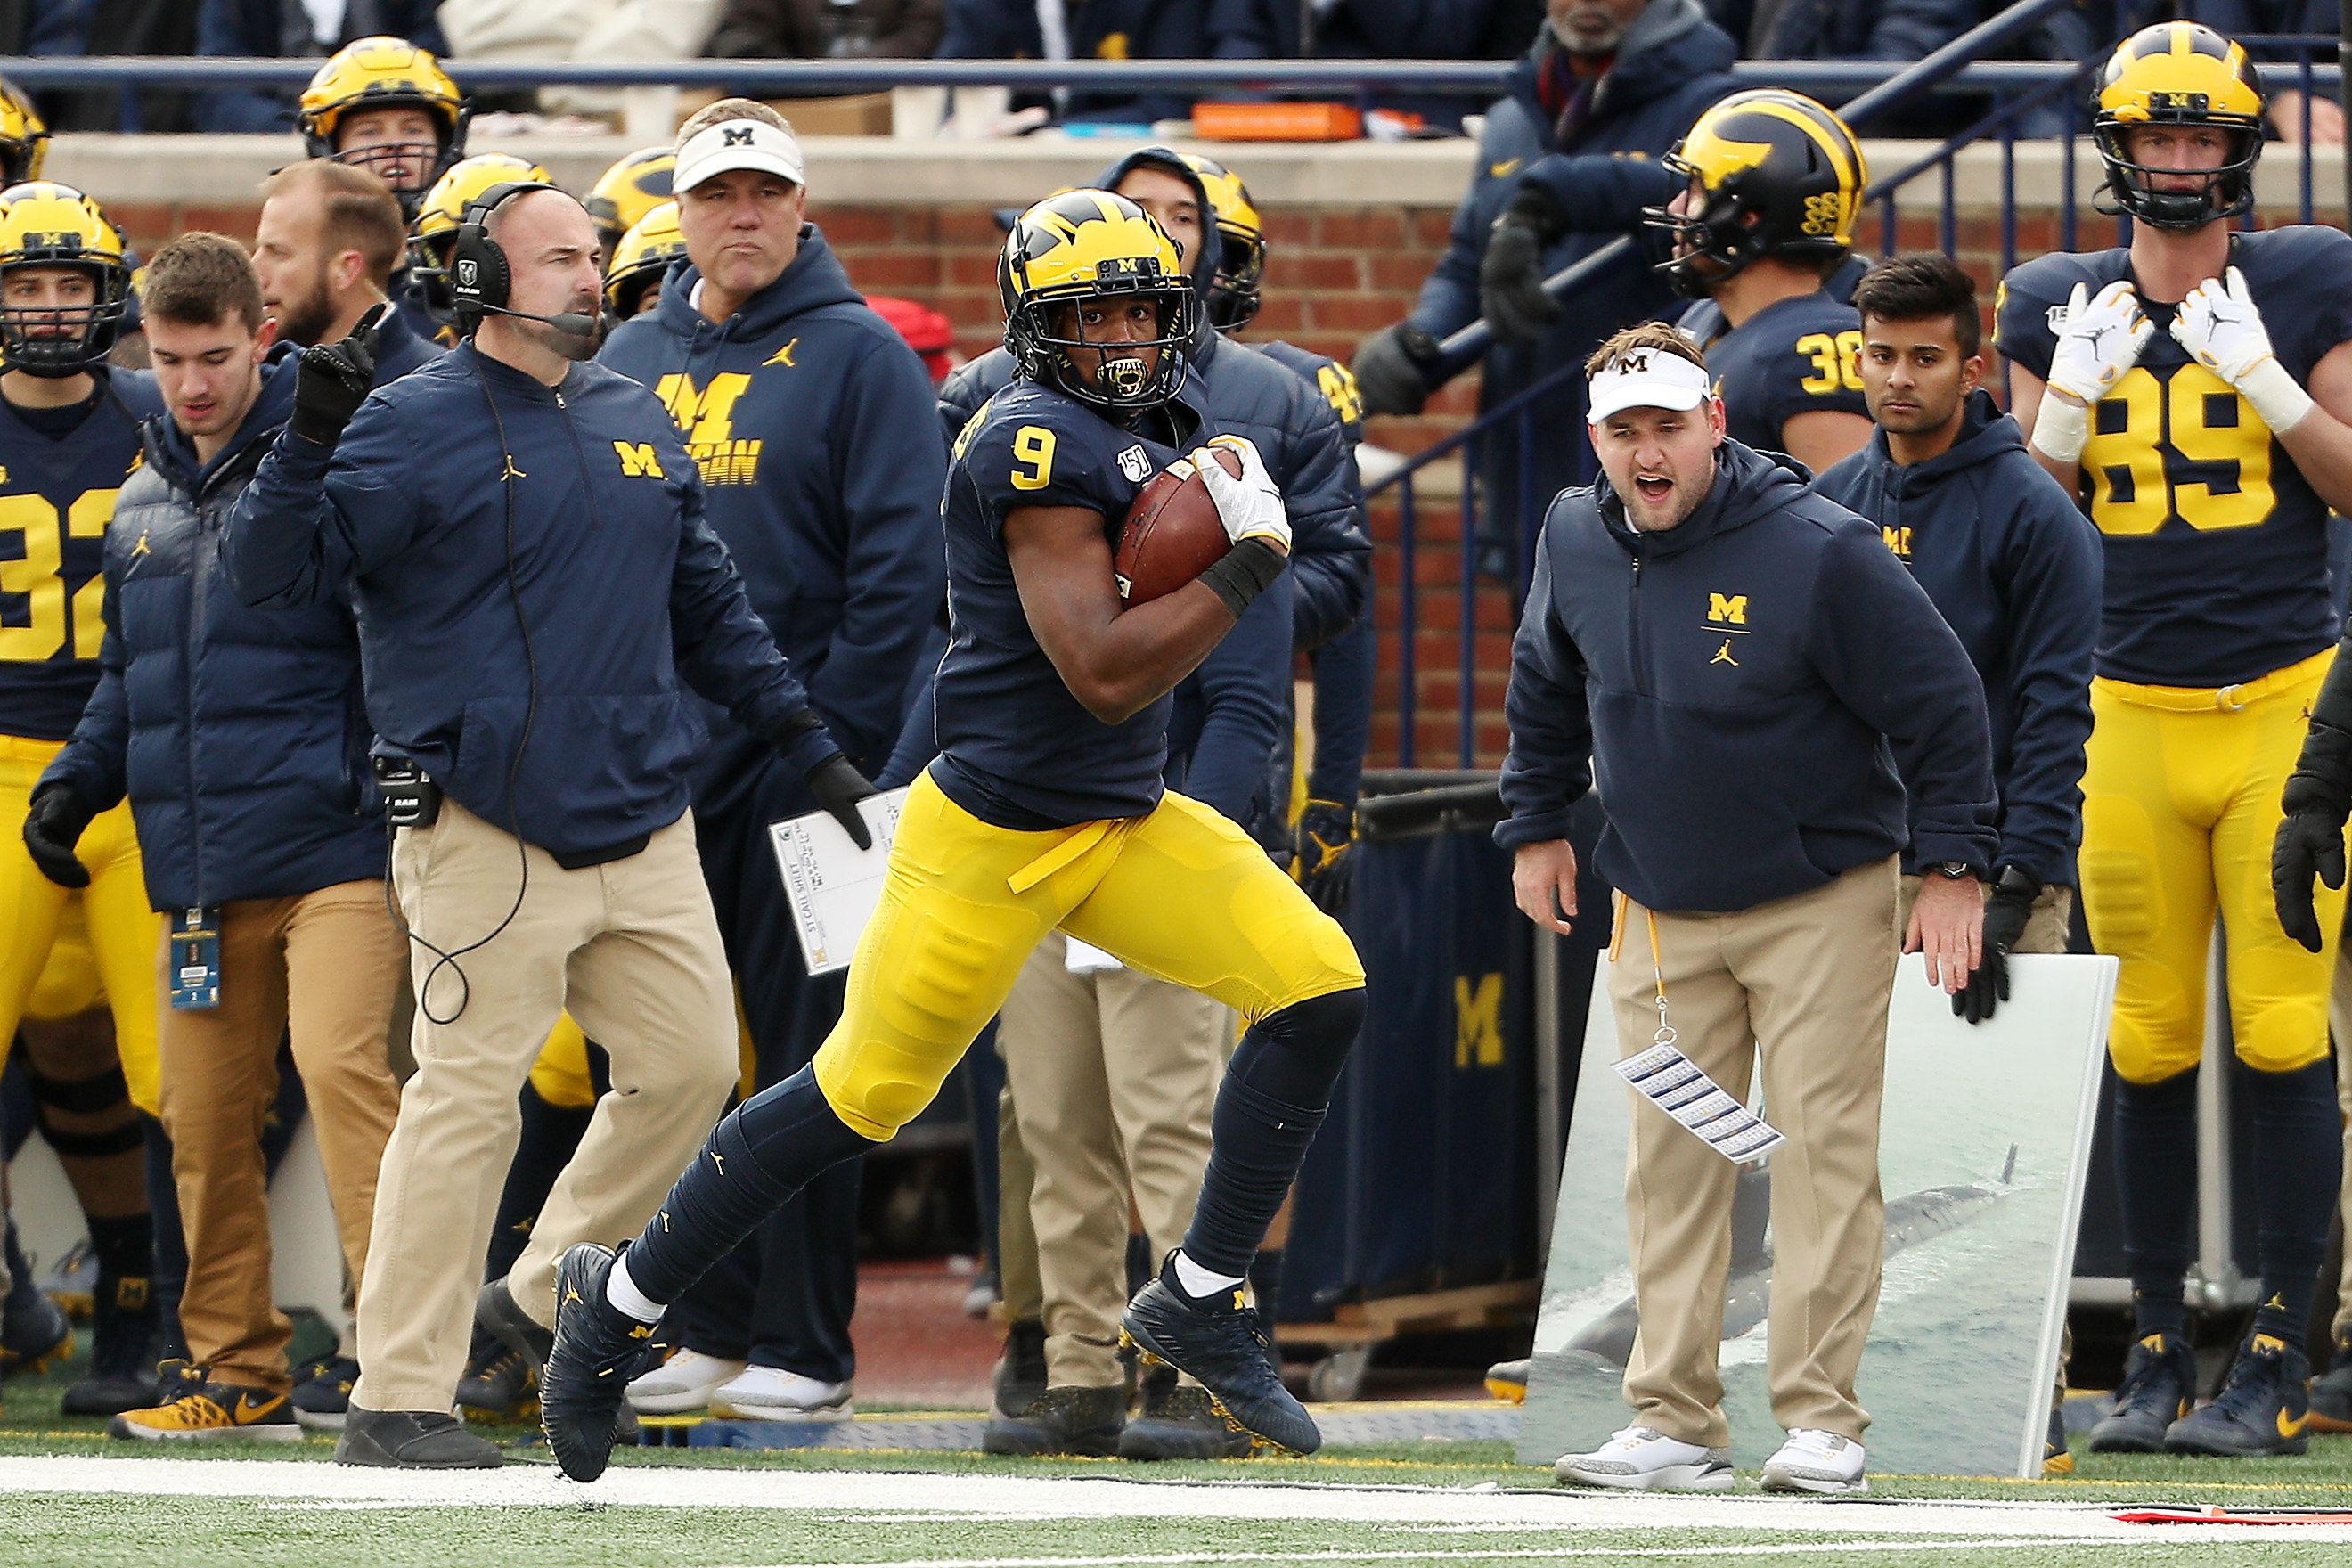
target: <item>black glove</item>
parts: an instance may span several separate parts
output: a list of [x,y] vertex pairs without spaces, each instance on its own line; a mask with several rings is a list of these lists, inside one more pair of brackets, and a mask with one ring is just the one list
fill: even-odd
[[[2336,779],[2299,768],[2288,780],[2282,797],[2284,815],[2274,837],[2273,862],[2273,900],[2284,932],[2316,954],[2325,942],[2315,907],[2314,877],[2332,889],[2343,887],[2347,876],[2344,826],[2352,798]],[[2323,726],[2314,726],[2313,743],[2306,746],[2303,762],[2309,766]]]
[[1439,343],[1426,332],[1402,321],[1370,337],[1359,348],[1350,366],[1367,415],[1411,416],[1421,412],[1431,391],[1428,374],[1442,357]]
[[857,807],[859,802],[880,793],[845,756],[837,752],[812,770],[807,778],[808,788],[820,808],[835,817],[860,850],[872,848],[872,837]]
[[95,815],[72,785],[59,781],[38,785],[30,798],[22,833],[29,856],[45,877],[59,886],[74,889],[87,888],[90,875],[75,856],[75,846]]
[[389,306],[379,304],[363,315],[352,333],[337,343],[315,345],[302,351],[299,358],[290,428],[296,437],[320,446],[333,446],[373,387],[378,342],[377,325]]
[[1981,935],[1982,959],[1966,984],[1952,995],[1953,1013],[1974,1026],[1992,1017],[1998,1002],[2009,1000],[2010,990],[2006,959],[2024,933],[2041,889],[2037,885],[1997,885],[1986,902]]
[[1344,911],[1351,895],[1354,866],[1355,815],[1352,806],[1326,800],[1308,800],[1295,830],[1295,854],[1289,868],[1302,889],[1319,908],[1335,916]]
[[1524,184],[1492,226],[1480,269],[1481,310],[1499,341],[1526,342],[1539,338],[1563,313],[1562,306],[1544,291],[1543,252],[1567,230],[1566,218],[1542,187]]

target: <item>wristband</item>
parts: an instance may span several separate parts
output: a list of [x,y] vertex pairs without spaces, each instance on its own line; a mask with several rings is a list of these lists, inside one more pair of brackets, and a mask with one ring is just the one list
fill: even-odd
[[2274,357],[2266,357],[2240,379],[2236,388],[2273,435],[2284,435],[2310,413],[2315,401]]
[[1287,561],[1285,553],[1262,538],[1247,538],[1234,545],[1225,555],[1201,573],[1198,580],[1211,588],[1237,619],[1251,602],[1276,580]]
[[2055,395],[2044,395],[2037,412],[2031,442],[2032,449],[2061,465],[2078,466],[2090,432],[2090,407]]

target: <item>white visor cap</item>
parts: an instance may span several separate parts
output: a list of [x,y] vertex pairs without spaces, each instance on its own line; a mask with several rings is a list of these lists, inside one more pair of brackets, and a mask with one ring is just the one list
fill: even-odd
[[1653,407],[1685,411],[1699,407],[1712,394],[1706,369],[1677,354],[1664,350],[1635,350],[1589,379],[1588,424],[1594,426],[1628,408]]
[[737,170],[754,170],[776,174],[797,184],[805,184],[803,156],[799,143],[791,132],[759,121],[740,118],[711,125],[695,134],[677,152],[673,179],[674,190],[682,195],[717,174]]

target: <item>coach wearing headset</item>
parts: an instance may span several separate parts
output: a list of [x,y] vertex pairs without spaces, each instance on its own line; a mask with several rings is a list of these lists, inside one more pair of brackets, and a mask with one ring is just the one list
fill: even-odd
[[231,519],[226,550],[236,592],[251,604],[300,604],[352,594],[357,605],[374,765],[394,822],[392,876],[415,945],[416,1067],[383,1161],[359,1321],[361,1375],[337,1458],[347,1463],[441,1468],[496,1465],[499,1452],[450,1416],[499,1184],[518,1134],[517,1094],[562,1009],[610,1050],[614,1082],[509,1280],[535,1340],[553,1316],[552,1262],[573,1241],[623,1239],[647,1221],[722,1108],[737,1071],[737,1030],[726,963],[687,814],[688,770],[706,737],[680,678],[807,775],[813,796],[863,841],[856,803],[873,789],[842,755],[750,605],[729,556],[704,521],[700,479],[666,409],[641,385],[593,363],[601,281],[593,225],[578,201],[549,185],[493,186],[467,213],[452,253],[451,279],[466,343],[371,395],[372,328],[302,356],[292,418]]

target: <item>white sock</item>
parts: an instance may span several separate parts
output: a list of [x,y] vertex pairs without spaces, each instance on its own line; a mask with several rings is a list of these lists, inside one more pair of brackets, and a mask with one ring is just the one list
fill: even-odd
[[626,1255],[623,1254],[615,1262],[608,1276],[605,1294],[608,1304],[638,1321],[650,1324],[658,1322],[665,1313],[666,1306],[652,1300],[642,1292],[629,1274]]
[[1207,1299],[1229,1292],[1242,1286],[1244,1278],[1213,1273],[1196,1263],[1181,1248],[1174,1254],[1173,1264],[1178,1284],[1185,1294],[1196,1300]]

